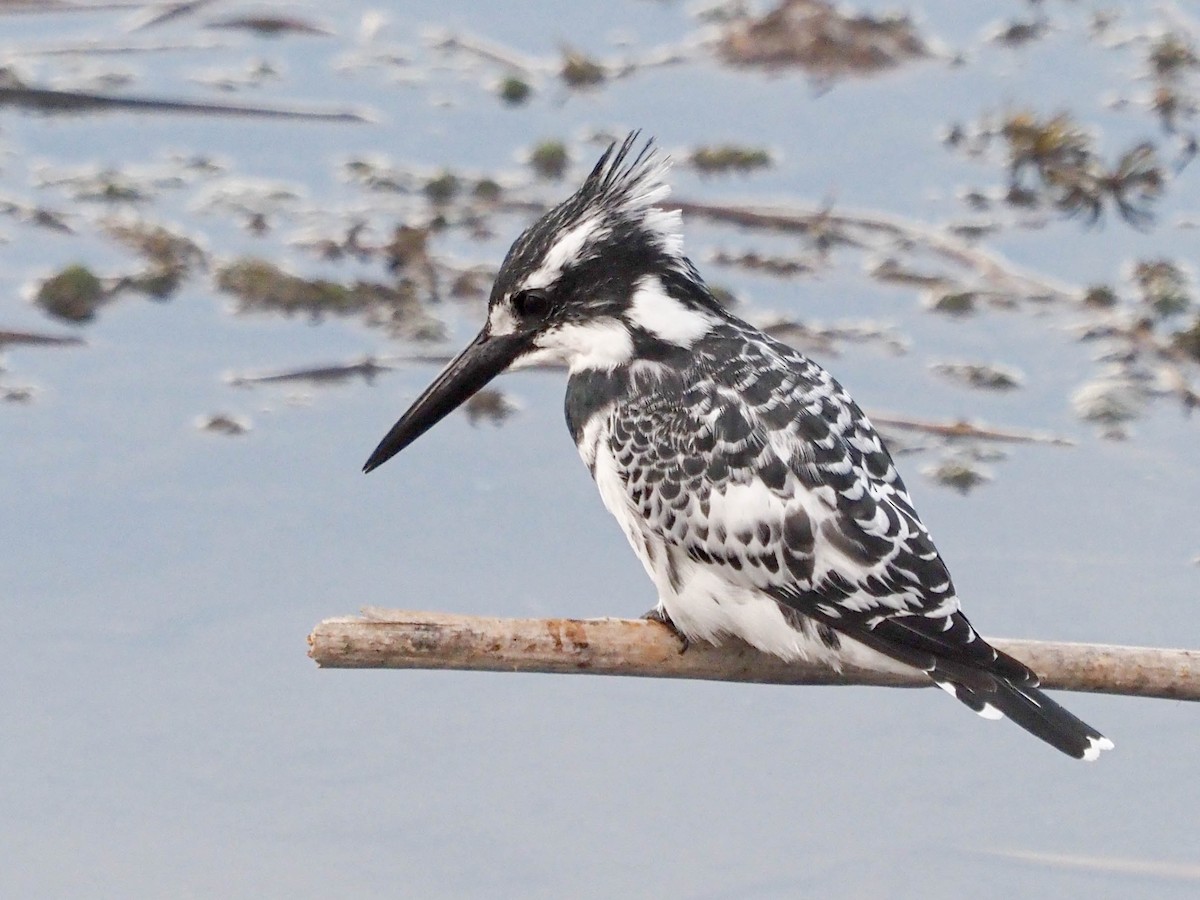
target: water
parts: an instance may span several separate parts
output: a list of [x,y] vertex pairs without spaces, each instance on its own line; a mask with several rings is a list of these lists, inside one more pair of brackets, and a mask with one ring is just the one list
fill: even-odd
[[[32,403],[0,407],[3,615],[0,891],[5,897],[314,896],[952,897],[1194,895],[1195,877],[1123,874],[1010,857],[1007,852],[1197,864],[1196,712],[1189,704],[1071,694],[1067,705],[1115,739],[1118,749],[1092,767],[1070,762],[1010,725],[981,722],[932,692],[779,687],[459,673],[317,671],[305,655],[305,635],[318,620],[369,604],[508,615],[637,615],[654,604],[650,585],[595,495],[561,422],[561,375],[513,374],[502,385],[523,407],[503,428],[452,417],[371,478],[357,471],[368,451],[434,371],[426,365],[329,389],[228,387],[221,373],[318,364],[407,349],[355,321],[232,317],[208,274],[196,273],[166,305],[123,296],[78,330],[86,348],[7,348],[2,383],[37,387]],[[1099,111],[1099,85],[1130,87],[1130,60],[1083,42],[1078,20],[1062,11],[1064,31],[1016,53],[979,43],[987,18],[952,4],[925,4],[919,22],[970,58],[960,69],[935,60],[819,92],[801,78],[725,70],[707,59],[639,74],[592,93],[571,93],[542,75],[534,102],[504,109],[485,87],[495,70],[443,59],[425,47],[419,27],[449,26],[552,59],[562,42],[610,55],[614,32],[633,33],[636,49],[676,40],[695,25],[676,4],[561,5],[396,7],[387,31],[414,59],[397,85],[384,72],[335,68],[354,47],[363,6],[341,2],[299,10],[337,34],[269,40],[178,22],[161,37],[219,39],[221,49],[128,57],[136,93],[372,109],[376,125],[276,123],[126,113],[58,119],[4,111],[2,195],[67,211],[75,237],[2,221],[0,328],[74,334],[19,297],[41,278],[77,260],[106,275],[131,268],[133,257],[97,233],[100,209],[34,183],[39,172],[88,165],[167,166],[170,153],[213,155],[236,177],[269,179],[304,191],[264,238],[249,237],[234,216],[202,210],[222,174],[158,192],[140,211],[196,237],[220,261],[248,252],[332,278],[385,277],[376,264],[321,263],[288,243],[295,232],[363,210],[382,234],[407,200],[364,194],[338,177],[341,161],[373,153],[413,167],[521,174],[516,154],[541,137],[569,137],[581,169],[595,148],[578,140],[588,126],[646,126],[670,149],[731,140],[771,147],[779,165],[756,178],[704,180],[677,168],[679,197],[820,200],[931,222],[961,215],[952,187],[1001,182],[997,168],[962,161],[937,144],[937,129],[1023,97],[1045,111],[1077,105],[1103,126],[1110,151],[1148,128],[1145,117]],[[1104,441],[1070,414],[1069,394],[1096,373],[1092,346],[1073,342],[1074,312],[991,312],[960,322],[924,313],[911,290],[877,285],[844,253],[816,277],[776,281],[706,264],[711,248],[752,249],[755,234],[689,221],[688,244],[710,276],[747,297],[748,311],[773,310],[814,320],[882,318],[912,339],[907,355],[851,345],[827,362],[867,408],[941,420],[962,416],[1074,437],[1077,447],[1022,446],[992,465],[997,481],[963,497],[920,476],[936,452],[900,461],[976,624],[996,635],[1194,647],[1200,482],[1194,423],[1168,398],[1151,405],[1127,442]],[[1100,231],[1054,220],[1044,230],[1008,232],[987,245],[1030,270],[1074,284],[1118,279],[1122,262],[1145,255],[1194,256],[1194,234],[1171,223],[1197,206],[1193,170],[1172,184],[1156,229],[1143,235],[1113,220]],[[2,17],[0,39],[10,52],[74,37],[119,37],[126,12]],[[1011,363],[1026,373],[1026,387],[1009,395],[976,393],[928,376],[926,363],[945,358]],[[262,57],[278,63],[282,79],[227,98],[187,81],[191,73]],[[485,242],[447,234],[437,253],[493,265],[525,220],[510,215]],[[249,417],[254,428],[240,439],[197,432],[192,419],[218,411]],[[41,84],[70,66],[46,57],[18,63]],[[473,306],[444,304],[456,341],[472,328]],[[567,186],[529,188],[550,199]]]

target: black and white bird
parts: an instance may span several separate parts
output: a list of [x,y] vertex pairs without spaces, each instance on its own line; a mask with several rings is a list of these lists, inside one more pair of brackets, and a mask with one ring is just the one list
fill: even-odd
[[783,659],[915,668],[984,718],[1007,717],[1068,755],[1091,761],[1114,744],[1038,690],[1038,678],[1027,666],[987,644],[962,614],[952,579],[878,433],[844,389],[820,365],[734,316],[717,301],[683,251],[681,214],[658,206],[667,195],[666,160],[634,133],[605,152],[578,191],[521,234],[505,259],[491,292],[486,325],[401,417],[364,465],[369,472],[402,450],[501,372],[516,365],[557,360],[569,368],[565,408],[568,427],[607,507],[619,523],[659,592],[655,615],[688,641],[718,642],[730,634]]

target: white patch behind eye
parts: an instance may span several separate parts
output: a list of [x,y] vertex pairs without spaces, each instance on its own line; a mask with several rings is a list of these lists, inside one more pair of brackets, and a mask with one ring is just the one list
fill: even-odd
[[592,369],[610,370],[631,360],[634,352],[632,338],[626,326],[618,320],[609,318],[582,323],[569,323],[552,327],[537,337],[534,343],[535,349],[519,358],[513,368],[557,362],[567,365],[571,373]]
[[602,238],[609,230],[596,215],[584,219],[561,236],[548,250],[539,267],[524,280],[518,290],[538,289],[548,287],[558,280],[563,271],[583,258],[585,248],[590,244]]
[[701,337],[710,331],[716,321],[708,313],[687,306],[667,293],[659,279],[653,275],[645,275],[637,282],[632,302],[627,317],[630,322],[662,340],[688,349]]

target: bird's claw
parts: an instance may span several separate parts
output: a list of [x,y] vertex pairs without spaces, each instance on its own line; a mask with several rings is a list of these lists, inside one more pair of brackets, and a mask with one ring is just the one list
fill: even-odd
[[665,611],[658,606],[643,615],[642,618],[648,620],[655,621],[665,626],[678,638],[681,643],[679,653],[683,654],[690,648],[690,641],[686,634],[683,633]]

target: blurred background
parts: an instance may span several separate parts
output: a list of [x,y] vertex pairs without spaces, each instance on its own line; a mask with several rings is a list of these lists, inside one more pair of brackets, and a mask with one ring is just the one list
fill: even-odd
[[491,278],[511,241],[545,208],[568,194],[611,138],[641,127],[670,155],[690,255],[728,304],[828,366],[882,426],[977,627],[993,636],[1198,647],[1200,456],[1197,451],[1200,315],[1196,294],[1200,25],[1186,4],[890,1],[507,3],[8,2],[0,3],[0,595],[0,894],[7,897],[830,897],[1195,896],[1200,880],[1194,747],[1200,720],[1186,703],[1078,695],[1060,698],[1117,743],[1097,765],[1072,762],[1011,725],[980,721],[934,691],[758,686],[461,673],[317,671],[304,641],[316,621],[372,605],[518,616],[634,616],[654,605],[653,589],[596,495],[562,422],[562,372],[514,373],[370,478],[359,467],[388,426],[480,322]]

